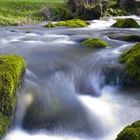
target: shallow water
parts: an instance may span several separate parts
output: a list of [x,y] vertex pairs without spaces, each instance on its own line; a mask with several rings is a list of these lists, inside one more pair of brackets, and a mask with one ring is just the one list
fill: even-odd
[[[90,26],[82,29],[66,28],[47,29],[41,26],[43,25],[31,25],[20,27],[8,27],[0,29],[0,54],[20,54],[26,59],[27,65],[25,80],[22,91],[19,93],[18,106],[16,113],[16,117],[14,125],[4,138],[4,140],[15,140],[20,138],[20,140],[63,140],[67,139],[80,140],[111,140],[115,139],[117,135],[123,127],[139,119],[140,117],[140,103],[139,105],[140,97],[140,90],[123,90],[119,88],[119,81],[116,74],[116,84],[105,85],[105,76],[103,73],[103,68],[108,65],[113,67],[114,66],[119,65],[118,58],[122,52],[133,45],[132,43],[110,39],[108,36],[113,34],[117,35],[118,34],[124,35],[129,34],[140,34],[140,29],[115,29],[110,27],[115,21],[113,18],[107,18],[109,19],[92,21]],[[100,37],[109,43],[111,47],[101,50],[94,50],[81,46],[79,42],[88,37]],[[35,114],[29,111],[29,107],[35,102],[38,106],[33,107],[33,111],[38,110],[39,114]],[[140,17],[132,17],[140,21]],[[32,119],[28,120],[27,117],[31,116]],[[39,115],[40,113],[43,114],[43,117]],[[40,123],[43,127],[39,127]]]

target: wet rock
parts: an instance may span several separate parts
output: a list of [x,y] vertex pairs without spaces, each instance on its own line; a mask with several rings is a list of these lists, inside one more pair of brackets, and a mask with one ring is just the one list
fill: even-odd
[[31,31],[27,31],[24,33],[31,33]]
[[15,30],[11,30],[11,32],[17,32]]
[[122,83],[122,75],[124,71],[122,65],[121,65],[117,63],[118,64],[110,65],[112,64],[104,65],[103,68],[103,73],[105,76],[105,84],[110,85],[116,85],[114,86],[119,85],[123,84]]
[[120,36],[116,35],[118,36],[113,35],[115,36],[110,36],[111,39],[119,40],[131,42],[140,42],[140,35],[132,35]]
[[36,93],[33,93],[34,97],[33,101],[27,109],[24,117],[22,126],[29,131],[33,132],[31,131],[45,130],[49,131],[54,132],[61,130],[74,133],[81,133],[85,134],[89,136],[100,137],[101,133],[103,134],[104,133],[101,125],[99,120],[96,116],[89,117],[87,112],[83,105],[81,104],[77,98],[67,91],[66,95],[64,95],[63,91],[59,91],[62,93],[48,93],[47,98],[46,96],[45,98],[46,93],[42,98],[41,93],[37,95]]

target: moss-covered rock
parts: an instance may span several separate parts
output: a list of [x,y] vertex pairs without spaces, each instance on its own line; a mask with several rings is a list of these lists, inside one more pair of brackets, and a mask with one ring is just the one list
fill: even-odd
[[109,46],[110,45],[106,42],[98,38],[91,38],[87,39],[81,42],[82,45],[92,48],[104,48]]
[[131,81],[131,83],[134,87],[134,85],[136,86],[140,86],[140,43],[138,43],[135,45],[130,49],[126,51],[122,54],[120,58],[120,62],[124,64],[125,73],[127,74],[129,79],[126,79],[124,80]]
[[48,22],[48,23],[45,27],[49,28],[53,28],[57,27],[54,23],[50,22]]
[[16,97],[15,93],[18,87],[21,83],[21,79],[25,70],[25,62],[23,58],[19,56],[13,55],[15,56],[7,55],[4,55],[0,56],[0,138],[4,135],[11,123],[12,117],[13,119],[13,114],[15,110],[16,101]]
[[116,140],[140,140],[140,121],[137,121],[131,125],[126,127],[127,128],[124,128],[122,132],[119,132],[121,133],[117,136]]
[[140,42],[140,35],[128,35],[124,36],[110,36],[110,38],[118,40],[126,41],[131,42]]
[[85,27],[89,25],[90,24],[82,20],[78,19],[73,19],[73,20],[59,21],[61,22],[54,23],[50,22],[46,25],[44,26],[48,28],[52,28],[60,26],[64,26],[72,28],[78,28]]
[[131,18],[126,18],[128,19],[118,19],[118,20],[114,25],[113,23],[112,27],[121,28],[140,28],[140,26],[137,22],[136,20],[135,22],[135,20]]

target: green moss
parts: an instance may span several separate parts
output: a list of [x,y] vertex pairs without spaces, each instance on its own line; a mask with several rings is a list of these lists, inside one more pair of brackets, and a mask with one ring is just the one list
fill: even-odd
[[134,84],[138,86],[140,85],[140,43],[138,43],[135,45],[130,49],[126,51],[122,54],[120,58],[120,62],[124,64],[125,68],[125,70],[128,74],[128,76],[132,79],[133,79]]
[[82,45],[92,48],[104,48],[109,46],[110,45],[106,42],[98,38],[91,38],[87,39],[81,43]]
[[25,63],[23,58],[19,56],[2,55],[1,57],[0,55],[0,123],[0,139],[6,131],[10,124],[12,119],[15,108],[16,102],[16,97],[15,93],[17,88],[20,84],[21,81],[20,80],[25,70]]
[[46,27],[51,28],[58,27],[56,25],[50,22],[49,21]]
[[61,22],[53,23],[49,22],[46,26],[45,24],[45,27],[50,28],[56,27],[59,26],[64,26],[68,27],[75,28],[85,27],[89,25],[90,24],[82,20],[78,19],[73,19],[74,20],[59,21]]
[[128,19],[119,19],[116,23],[112,25],[112,27],[121,28],[140,28],[140,26],[135,20],[131,18],[126,18]]
[[117,137],[116,140],[140,140],[140,121],[138,121],[132,124],[133,125],[128,126],[125,128],[123,130]]

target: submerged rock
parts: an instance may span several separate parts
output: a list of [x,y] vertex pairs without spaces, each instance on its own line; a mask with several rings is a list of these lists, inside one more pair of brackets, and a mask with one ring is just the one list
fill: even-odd
[[45,87],[43,89],[41,86],[41,94],[39,89],[38,93],[36,89],[33,94],[33,100],[31,104],[28,107],[25,113],[22,124],[22,127],[29,131],[33,132],[31,131],[45,130],[53,132],[60,132],[59,134],[62,132],[66,131],[72,133],[82,133],[89,136],[99,137],[104,134],[104,131],[102,127],[102,124],[99,119],[96,115],[91,117],[91,113],[90,116],[89,116],[85,108],[81,103],[72,92],[71,90],[67,89],[63,91],[64,90],[55,89],[55,86],[59,85],[59,86],[62,84],[57,83],[57,85],[54,84],[51,90]]
[[46,25],[43,27],[52,28],[60,26],[64,26],[72,28],[79,28],[88,26],[90,24],[88,22],[78,19],[73,19],[74,20],[59,21],[61,22],[54,23],[50,22]]
[[124,63],[124,69],[125,73],[128,77],[128,78],[124,80],[128,82],[129,81],[130,81],[130,85],[135,86],[140,86],[140,43],[138,43],[131,48],[123,53],[120,58],[120,61],[123,65]]
[[137,121],[131,125],[128,126],[124,128],[122,132],[120,132],[120,135],[119,133],[116,139],[117,140],[139,140],[140,138],[140,120],[138,121]]
[[101,39],[97,38],[91,38],[87,39],[81,42],[82,45],[92,48],[104,48],[109,46],[109,44]]
[[128,19],[118,19],[118,20],[114,25],[113,23],[112,27],[121,28],[140,28],[140,26],[137,22],[136,20],[135,22],[135,20],[131,18],[126,18]]
[[11,121],[13,117],[15,109],[16,103],[16,95],[15,93],[18,87],[21,83],[21,80],[23,76],[25,69],[25,62],[23,58],[19,56],[2,55],[1,57],[0,55],[0,59],[2,63],[0,65],[0,138],[5,134],[11,123]]
[[117,63],[118,64],[112,64],[104,65],[102,70],[105,78],[105,84],[109,85],[113,85],[117,86],[115,85],[119,86],[123,84],[122,82],[123,82],[121,78],[122,75],[124,75],[123,71],[124,72],[122,65],[121,65]]
[[127,35],[125,36],[110,36],[111,39],[119,40],[131,42],[140,42],[140,35]]

